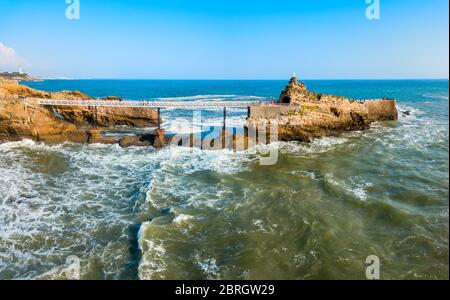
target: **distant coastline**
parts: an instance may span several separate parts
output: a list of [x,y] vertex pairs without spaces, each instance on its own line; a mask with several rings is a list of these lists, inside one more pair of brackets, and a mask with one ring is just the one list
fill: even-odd
[[0,80],[7,80],[26,81],[40,81],[41,79],[31,76],[25,73],[15,72],[1,72],[0,75]]

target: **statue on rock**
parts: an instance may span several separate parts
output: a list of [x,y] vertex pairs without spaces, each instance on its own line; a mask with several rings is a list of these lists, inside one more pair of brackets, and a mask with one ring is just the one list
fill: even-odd
[[293,75],[290,80],[288,85],[286,87],[282,92],[279,99],[279,102],[285,104],[291,104],[295,102],[298,102],[297,99],[302,98],[307,92],[306,86],[304,82],[298,82],[296,76],[295,72],[294,71]]

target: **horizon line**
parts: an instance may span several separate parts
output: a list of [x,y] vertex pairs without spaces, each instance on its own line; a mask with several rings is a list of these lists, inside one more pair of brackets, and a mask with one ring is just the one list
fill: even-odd
[[[206,81],[282,81],[289,80],[291,77],[285,79],[275,78],[140,78],[100,77],[35,77],[35,79],[40,80],[155,80],[166,81],[170,80],[179,81],[193,81],[197,80]],[[442,78],[438,77],[434,78],[372,78],[301,78],[297,77],[298,80],[313,81],[325,80],[332,81],[343,81],[347,80],[358,81],[367,81],[374,80],[372,81],[389,80],[393,81],[408,80],[445,80],[449,81],[449,78]]]

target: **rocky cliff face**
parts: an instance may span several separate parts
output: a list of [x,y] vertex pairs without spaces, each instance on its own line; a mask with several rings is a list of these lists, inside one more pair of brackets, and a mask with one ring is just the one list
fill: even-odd
[[80,127],[92,126],[96,118],[96,126],[108,128],[121,125],[140,128],[148,127],[157,125],[157,114],[153,109],[133,108],[107,107],[98,107],[94,117],[94,110],[87,107],[72,107],[63,106],[59,107],[54,107],[55,112],[61,116],[66,120]]
[[28,138],[49,143],[58,143],[66,141],[70,141],[83,143],[88,142],[100,142],[111,143],[112,139],[101,136],[101,129],[109,129],[118,125],[125,125],[135,127],[148,127],[157,125],[157,113],[151,109],[121,108],[98,108],[96,122],[100,130],[91,131],[95,115],[91,109],[82,107],[43,107],[38,104],[38,98],[51,99],[69,99],[86,100],[92,98],[78,91],[65,91],[53,93],[41,91],[29,88],[11,80],[0,80],[0,141],[13,141]]
[[88,141],[88,133],[84,130],[78,128],[73,124],[59,119],[46,109],[38,105],[36,101],[28,101],[26,102],[22,99],[0,97],[0,142],[11,141],[15,141],[27,138],[38,141],[42,141],[48,143],[58,143],[66,141],[70,141],[83,143]]
[[[397,120],[398,116],[395,100],[363,101],[356,101],[344,97],[332,95],[322,94],[307,91],[305,84],[298,82],[294,76],[281,94],[279,102],[283,105],[289,105],[292,109],[287,110],[287,113],[280,113],[276,119],[278,123],[278,136],[279,140],[286,141],[296,140],[301,141],[310,141],[315,138],[326,136],[336,135],[345,131],[358,130],[364,130],[369,128],[371,122],[385,120]],[[254,118],[250,117],[246,124],[251,127],[257,127],[261,121],[265,122],[268,127],[271,121],[268,119]]]
[[281,103],[287,104],[297,102],[308,94],[305,83],[297,81],[296,77],[292,77],[289,83],[286,87],[281,93],[279,101]]
[[33,89],[21,84],[14,80],[4,80],[0,79],[0,97],[24,98],[27,97],[35,98],[54,99],[78,99],[83,100],[92,99],[92,98],[79,91],[66,91],[56,92],[52,93]]

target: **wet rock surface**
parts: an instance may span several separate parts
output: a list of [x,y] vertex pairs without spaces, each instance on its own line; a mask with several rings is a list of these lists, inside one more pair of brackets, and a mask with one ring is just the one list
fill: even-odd
[[136,146],[139,147],[145,147],[152,146],[158,148],[164,147],[167,143],[164,130],[160,129],[154,131],[154,132],[150,134],[141,134],[125,136],[119,139],[119,143],[120,147],[125,148]]

